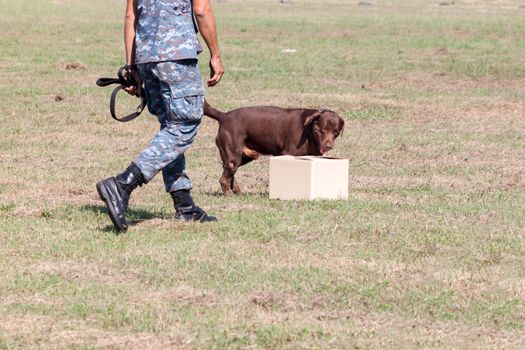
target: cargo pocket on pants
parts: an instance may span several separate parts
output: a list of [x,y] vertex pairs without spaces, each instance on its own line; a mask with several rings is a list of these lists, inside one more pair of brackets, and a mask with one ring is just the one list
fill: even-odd
[[177,124],[199,124],[201,120],[203,114],[204,96],[195,95],[193,96],[186,96],[178,98],[172,98],[171,103],[171,118],[170,122]]

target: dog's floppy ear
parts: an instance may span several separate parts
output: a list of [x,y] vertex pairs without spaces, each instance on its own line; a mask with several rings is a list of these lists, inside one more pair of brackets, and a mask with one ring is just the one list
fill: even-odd
[[345,126],[345,122],[341,117],[340,122],[340,133],[342,137],[343,135],[343,134]]
[[318,110],[313,114],[311,116],[307,117],[305,121],[304,126],[307,126],[311,124],[315,121],[321,117],[321,111]]

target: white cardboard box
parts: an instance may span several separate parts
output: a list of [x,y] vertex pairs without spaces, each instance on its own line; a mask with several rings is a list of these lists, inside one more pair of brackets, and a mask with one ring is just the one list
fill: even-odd
[[269,195],[270,199],[296,200],[331,199],[348,199],[348,188],[349,160],[318,156],[276,156],[270,158]]

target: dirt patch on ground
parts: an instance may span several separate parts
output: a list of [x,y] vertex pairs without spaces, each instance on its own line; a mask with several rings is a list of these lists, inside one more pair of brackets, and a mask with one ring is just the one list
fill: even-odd
[[228,212],[237,212],[256,211],[261,210],[264,208],[261,206],[252,204],[234,203],[228,203],[219,205],[211,206],[210,207],[210,208],[217,209]]
[[174,303],[192,306],[214,307],[226,303],[218,295],[211,291],[199,290],[187,285],[183,285],[173,288],[165,288],[158,290],[144,293],[132,300],[132,302],[141,305],[145,303]]
[[0,216],[10,217],[27,218],[33,218],[42,217],[44,214],[44,210],[37,208],[31,208],[24,206],[14,206],[11,210],[7,210],[0,212]]
[[58,274],[70,281],[78,281],[83,283],[94,282],[99,282],[118,285],[123,284],[130,285],[139,283],[143,276],[141,272],[124,268],[117,266],[112,266],[109,262],[99,263],[82,264],[77,261],[62,261],[55,263],[47,262],[29,266],[27,269],[28,273],[35,274]]
[[260,292],[255,294],[248,297],[248,303],[262,309],[266,311],[277,310],[284,312],[288,312],[293,310],[302,309],[305,307],[299,300],[297,296],[294,295],[281,293],[282,294],[277,294],[269,292]]
[[[71,321],[42,316],[18,315],[13,315],[8,317],[3,317],[0,321],[0,328],[2,335],[9,339],[23,339],[23,343],[15,343],[18,345],[27,348],[37,347],[41,349],[71,348],[87,346],[93,346],[111,349],[162,349],[166,348],[187,349],[195,349],[190,336],[174,329],[171,334],[163,334],[143,332],[124,332],[120,330],[116,332],[108,331],[102,328],[98,328],[96,324],[77,320]],[[3,344],[9,346],[9,342]]]
[[60,62],[59,65],[60,68],[67,71],[86,70],[88,66],[80,62],[70,62],[68,63],[64,62]]

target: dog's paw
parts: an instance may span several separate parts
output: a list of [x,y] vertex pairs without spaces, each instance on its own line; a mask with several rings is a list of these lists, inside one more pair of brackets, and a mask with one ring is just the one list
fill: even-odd
[[237,194],[241,193],[241,190],[239,185],[235,182],[232,189],[233,193]]

